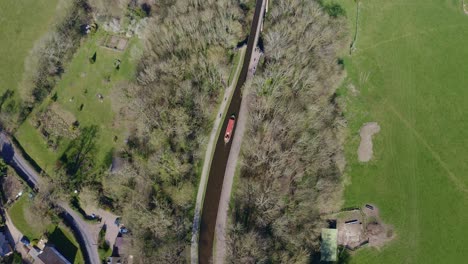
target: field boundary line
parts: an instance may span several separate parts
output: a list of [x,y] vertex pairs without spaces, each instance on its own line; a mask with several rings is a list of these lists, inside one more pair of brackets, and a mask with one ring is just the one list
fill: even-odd
[[358,35],[359,23],[359,14],[361,1],[359,0],[358,0],[356,10],[356,16],[355,29],[355,33],[352,42],[350,46],[350,56],[352,53],[356,48],[356,44]]
[[454,183],[456,188],[460,189],[463,193],[468,194],[468,191],[464,183],[449,169],[448,165],[444,162],[440,156],[427,142],[415,128],[395,109],[393,105],[387,102],[384,102],[384,104],[388,105],[390,109],[404,124],[429,151],[431,153],[432,157],[436,159],[437,161],[447,173],[448,176],[450,180]]

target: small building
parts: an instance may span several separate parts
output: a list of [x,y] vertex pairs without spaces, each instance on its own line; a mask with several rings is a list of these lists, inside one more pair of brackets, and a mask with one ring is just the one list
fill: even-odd
[[129,254],[129,249],[131,241],[128,237],[124,237],[122,233],[119,233],[115,241],[112,254],[107,260],[106,264],[132,264],[133,262],[133,256]]
[[4,257],[8,256],[13,253],[12,249],[7,238],[5,233],[2,231],[0,231],[0,257]]
[[47,245],[44,249],[38,256],[39,259],[45,263],[50,264],[71,264],[71,262],[69,261],[59,252],[52,246]]
[[116,257],[121,256],[123,256],[127,254],[128,242],[122,235],[123,234],[119,234],[116,239],[114,244],[112,256]]
[[337,261],[337,240],[338,234],[337,229],[323,228],[321,234],[322,243],[321,244],[321,261],[328,262],[333,262]]

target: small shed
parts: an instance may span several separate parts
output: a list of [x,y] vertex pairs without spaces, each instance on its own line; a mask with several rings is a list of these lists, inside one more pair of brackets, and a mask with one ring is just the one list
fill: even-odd
[[337,233],[338,235],[337,229],[323,228],[321,234],[322,241],[321,246],[321,261],[328,262],[333,262],[337,261]]

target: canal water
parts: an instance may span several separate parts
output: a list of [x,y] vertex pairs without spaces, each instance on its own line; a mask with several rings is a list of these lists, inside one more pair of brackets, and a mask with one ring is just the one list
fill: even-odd
[[239,78],[227,113],[223,123],[221,132],[217,140],[216,146],[210,170],[208,182],[203,204],[200,228],[199,251],[199,263],[204,264],[211,263],[213,248],[214,234],[223,181],[233,137],[234,138],[236,126],[234,128],[230,143],[225,144],[224,139],[224,133],[229,119],[231,115],[238,116],[242,99],[242,87],[246,80],[250,62],[254,47],[260,15],[263,14],[262,9],[263,0],[256,0],[255,12],[247,44],[247,49]]

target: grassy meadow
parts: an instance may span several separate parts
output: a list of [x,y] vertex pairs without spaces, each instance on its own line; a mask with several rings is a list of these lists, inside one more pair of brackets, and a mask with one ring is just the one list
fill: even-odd
[[46,0],[42,1],[30,0],[23,0],[21,1],[0,1],[0,35],[0,94],[6,91],[7,89],[16,90],[19,83],[22,79],[25,65],[24,64],[29,51],[33,46],[35,41],[48,31],[48,28],[52,25],[58,0]]
[[[140,44],[136,38],[130,39],[125,50],[121,52],[102,47],[100,44],[107,36],[105,32],[100,31],[87,38],[74,56],[51,95],[57,94],[56,102],[49,98],[30,115],[34,116],[37,111],[44,110],[52,104],[56,105],[55,109],[58,114],[77,120],[82,128],[93,126],[97,126],[98,130],[97,148],[98,152],[97,157],[98,163],[105,163],[113,149],[123,145],[126,134],[123,123],[118,123],[114,121],[115,108],[110,104],[121,100],[111,91],[114,86],[120,84],[124,85],[134,77],[136,60],[138,56]],[[55,164],[70,143],[69,139],[63,138],[55,151],[49,148],[45,139],[33,125],[30,117],[20,127],[15,135],[25,150],[46,172],[51,173],[55,168]],[[121,60],[120,69],[115,69],[114,64],[117,59]],[[96,51],[96,63],[90,63],[90,59]],[[97,95],[103,95],[102,101]]]
[[43,232],[49,229],[50,222],[42,221],[35,221],[31,215],[30,208],[32,204],[30,200],[26,194],[25,194],[15,202],[9,210],[9,213],[14,224],[18,229],[22,233],[31,240],[38,239],[42,236]]
[[[346,104],[345,111],[349,126],[350,135],[346,149],[348,165],[347,176],[348,183],[345,193],[345,206],[361,205],[368,202],[376,204],[380,209],[383,220],[395,228],[396,238],[380,250],[366,248],[354,253],[351,263],[465,263],[468,258],[467,244],[468,210],[468,181],[467,172],[468,142],[468,52],[468,16],[462,12],[461,1],[451,0],[396,0],[392,1],[376,0],[370,1],[362,0],[360,5],[357,42],[351,56],[346,50],[345,63],[349,76],[341,91]],[[366,164],[357,162],[357,149],[360,140],[359,130],[364,122],[377,121],[381,127],[380,133],[374,136],[374,159]],[[356,18],[356,4],[354,0],[336,0],[345,8],[350,30],[354,34]],[[352,92],[351,86],[355,87],[358,92]]]

